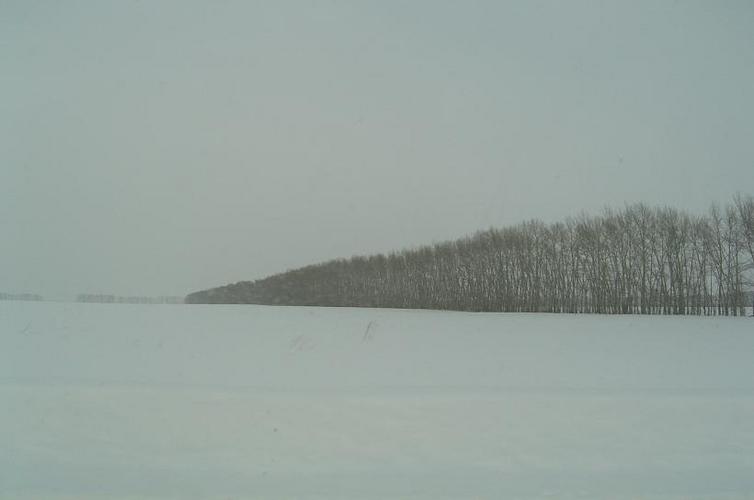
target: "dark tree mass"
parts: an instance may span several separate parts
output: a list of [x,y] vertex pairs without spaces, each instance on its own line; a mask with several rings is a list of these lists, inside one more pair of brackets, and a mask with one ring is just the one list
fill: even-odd
[[705,216],[694,216],[672,208],[652,208],[642,204],[630,205],[621,210],[606,210],[599,216],[584,215],[553,224],[531,221],[507,228],[486,230],[459,240],[382,255],[335,260],[281,273],[255,281],[247,281],[189,294],[187,303],[214,303],[407,308],[485,311],[643,314],[742,315],[750,301],[752,266],[754,259],[754,198],[738,196],[725,208],[713,206]]

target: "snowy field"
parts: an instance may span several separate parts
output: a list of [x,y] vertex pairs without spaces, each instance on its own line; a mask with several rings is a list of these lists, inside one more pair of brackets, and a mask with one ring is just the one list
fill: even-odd
[[238,306],[155,306],[0,302],[0,498],[5,499],[390,499],[754,499],[754,319],[724,318],[478,314],[446,312]]

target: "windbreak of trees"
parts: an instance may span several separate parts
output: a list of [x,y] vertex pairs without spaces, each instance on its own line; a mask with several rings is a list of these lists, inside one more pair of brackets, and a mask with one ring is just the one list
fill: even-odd
[[481,311],[646,314],[742,315],[750,301],[754,255],[754,198],[738,196],[725,208],[713,206],[705,216],[694,216],[672,208],[651,208],[643,204],[630,205],[621,210],[606,210],[599,216],[584,215],[549,225],[535,220],[511,227],[481,231],[471,237],[395,253],[336,260],[289,271],[252,282],[242,282],[191,294],[185,300],[190,303],[248,303],[259,304],[410,308]]
[[166,296],[151,297],[147,296],[120,296],[109,294],[79,294],[76,298],[76,302],[93,303],[106,303],[129,304],[179,304],[184,303],[184,299],[180,297]]
[[0,293],[0,300],[11,301],[42,301],[43,297],[39,294],[27,293]]

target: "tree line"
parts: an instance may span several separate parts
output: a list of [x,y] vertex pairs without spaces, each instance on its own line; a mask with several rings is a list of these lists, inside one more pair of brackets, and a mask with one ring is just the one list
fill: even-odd
[[179,304],[184,303],[183,297],[163,296],[152,297],[150,296],[121,296],[110,294],[78,294],[76,298],[76,302],[89,303],[104,303],[127,304]]
[[41,295],[32,293],[0,293],[0,300],[9,301],[43,301],[43,297]]
[[489,311],[629,314],[743,315],[751,301],[754,267],[754,197],[737,195],[726,207],[712,206],[705,215],[693,215],[670,207],[655,208],[639,203],[618,210],[608,209],[598,216],[582,215],[549,225],[535,219],[510,227],[482,231],[461,239],[393,253],[340,259],[296,269],[255,281],[245,281],[188,295],[187,303],[248,303],[255,304],[405,308]]

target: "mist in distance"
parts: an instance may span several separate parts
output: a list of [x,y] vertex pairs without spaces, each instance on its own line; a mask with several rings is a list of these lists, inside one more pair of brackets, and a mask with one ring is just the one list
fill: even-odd
[[340,257],[377,253],[457,238],[483,228],[511,225],[533,217],[552,223],[571,215],[642,202],[704,214],[712,202],[727,202],[735,192],[752,193],[754,89],[754,8],[746,3],[644,2],[609,3],[453,2],[270,2],[262,5],[245,2],[5,2],[0,14],[0,225],[2,229],[0,291],[72,298],[78,293],[170,296],[241,280],[254,280],[283,270]]

